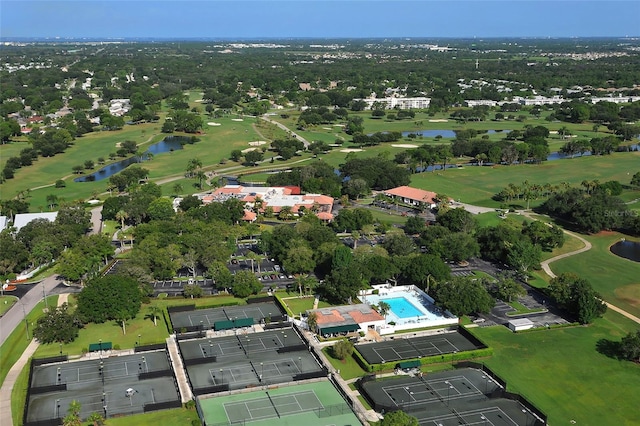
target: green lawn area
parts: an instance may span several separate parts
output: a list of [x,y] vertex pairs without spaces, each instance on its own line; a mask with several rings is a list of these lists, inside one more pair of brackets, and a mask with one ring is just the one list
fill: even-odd
[[17,301],[17,297],[13,296],[0,296],[0,316],[4,315]]
[[556,256],[571,252],[578,250],[584,247],[584,243],[577,238],[565,233],[564,235],[565,239],[563,246],[555,248],[550,252],[542,252],[542,261],[546,260]]
[[155,426],[159,425],[184,426],[191,426],[193,421],[199,419],[196,409],[190,410],[183,408],[177,409],[155,411],[147,413],[113,418],[108,419],[105,424],[107,426]]
[[640,263],[621,258],[609,252],[609,246],[623,238],[630,240],[634,238],[618,233],[606,232],[583,237],[592,243],[592,250],[551,263],[550,267],[555,274],[566,272],[573,272],[588,280],[599,293],[609,302],[635,315],[640,317]]
[[582,326],[514,334],[505,327],[474,328],[469,330],[494,349],[494,355],[483,362],[508,382],[508,390],[520,393],[548,415],[549,425],[569,425],[573,419],[577,425],[628,425],[637,424],[640,395],[637,391],[640,378],[640,365],[607,357],[595,350],[600,339],[618,341],[627,333],[638,326],[615,312],[610,312],[588,327]]
[[[28,339],[25,323],[21,322],[18,326],[9,336],[0,348],[0,383],[3,382],[7,374],[12,366],[20,357],[28,345],[31,339],[33,326],[39,317],[43,315],[43,310],[45,307],[45,302],[39,302],[36,306],[30,313],[28,313],[26,318],[29,329]],[[57,303],[58,296],[47,296],[47,302],[49,306],[55,306]]]
[[473,216],[477,221],[479,227],[493,227],[498,225],[506,220],[513,221],[520,223],[531,221],[524,216],[518,214],[512,213],[508,213],[506,218],[500,218],[500,212],[493,212],[481,213]]
[[[285,297],[280,299],[289,307],[289,309],[296,315],[302,312],[305,312],[310,309],[313,309],[313,306],[315,298],[314,296],[306,296],[301,298],[297,296],[290,297]],[[330,303],[321,300],[318,304],[318,308],[322,308],[332,306]]]
[[[236,301],[245,304],[244,299],[237,299],[232,296],[223,295],[208,298],[188,299],[181,298],[177,299],[153,299],[150,304],[144,305],[136,317],[126,323],[126,334],[123,334],[121,325],[112,320],[101,324],[89,324],[79,331],[78,339],[61,347],[58,343],[41,345],[36,352],[36,357],[43,357],[59,355],[60,351],[71,356],[83,354],[83,350],[88,350],[89,344],[96,343],[101,339],[105,342],[112,342],[113,346],[117,345],[122,349],[133,348],[138,341],[143,345],[158,343],[163,343],[169,335],[169,328],[162,314],[157,320],[157,326],[155,326],[150,315],[150,305],[159,306],[166,314],[166,306],[193,304],[200,306],[215,306]],[[74,303],[70,297],[70,304]]]
[[348,380],[354,378],[361,377],[367,373],[362,369],[353,356],[349,357],[343,361],[332,357],[332,352],[331,347],[326,347],[322,349],[322,350],[334,369],[340,370],[340,375],[343,379]]
[[[578,186],[584,179],[591,180],[597,179],[603,182],[616,179],[626,185],[630,179],[629,174],[635,173],[640,162],[640,152],[617,153],[607,156],[596,156],[544,162],[539,165],[525,165],[482,167],[471,166],[460,169],[450,169],[445,172],[428,172],[411,175],[411,185],[420,188],[444,194],[466,203],[488,207],[498,208],[502,203],[492,200],[492,196],[496,194],[510,183],[519,184],[526,180],[533,184],[543,184],[547,183],[556,184],[566,182]],[[539,204],[543,200],[532,200],[531,207]],[[520,200],[519,204],[526,208],[526,202]]]

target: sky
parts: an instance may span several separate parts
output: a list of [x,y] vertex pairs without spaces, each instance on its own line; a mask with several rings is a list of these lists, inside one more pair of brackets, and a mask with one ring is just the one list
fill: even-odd
[[152,38],[179,39],[202,38],[231,39],[306,38],[386,38],[409,37],[417,38],[522,37],[640,37],[640,0],[503,0],[499,1],[485,0],[290,0],[286,1],[266,0],[117,0],[104,1],[84,0],[1,0],[0,5],[0,37],[2,41],[26,37],[115,39],[120,38]]

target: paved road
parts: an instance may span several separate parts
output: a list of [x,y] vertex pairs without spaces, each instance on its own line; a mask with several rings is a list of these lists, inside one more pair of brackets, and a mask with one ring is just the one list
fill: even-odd
[[283,124],[277,121],[270,119],[268,115],[264,115],[260,117],[261,119],[266,121],[277,126],[286,132],[290,133],[293,137],[302,142],[304,142],[303,143],[306,149],[309,145],[309,141],[304,138],[291,130]]
[[[563,229],[563,232],[580,240],[585,245],[582,248],[574,251],[556,256],[541,263],[542,268],[551,278],[555,278],[556,274],[551,270],[549,264],[555,261],[587,251],[591,249],[592,245],[589,241],[574,233]],[[610,303],[605,301],[607,307],[639,324],[640,324],[640,318],[639,318],[624,310]],[[532,219],[537,220],[536,218],[532,216],[527,212],[522,212],[528,217]]]
[[59,294],[66,289],[57,288],[62,282],[54,275],[44,279],[43,281],[34,286],[8,311],[0,319],[0,345],[4,342],[17,326],[24,322],[24,313],[28,313],[43,299],[43,287],[47,296],[54,294]]

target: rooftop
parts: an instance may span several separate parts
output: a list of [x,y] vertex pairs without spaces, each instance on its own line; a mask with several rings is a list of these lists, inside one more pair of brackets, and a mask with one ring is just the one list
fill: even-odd
[[435,199],[437,195],[435,192],[428,191],[408,186],[401,186],[384,191],[385,195],[396,196],[401,197],[413,200],[433,204],[431,203],[435,203]]
[[308,311],[309,313],[314,312],[317,314],[317,325],[323,328],[332,326],[336,326],[348,324],[361,324],[367,322],[380,321],[384,321],[384,317],[366,304],[357,304],[322,308]]

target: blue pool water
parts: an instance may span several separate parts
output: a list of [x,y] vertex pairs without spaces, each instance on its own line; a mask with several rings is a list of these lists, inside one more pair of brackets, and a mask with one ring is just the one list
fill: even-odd
[[424,315],[424,313],[416,308],[413,304],[403,297],[394,298],[384,299],[380,300],[389,304],[391,311],[398,317],[403,319],[407,318],[416,317]]

